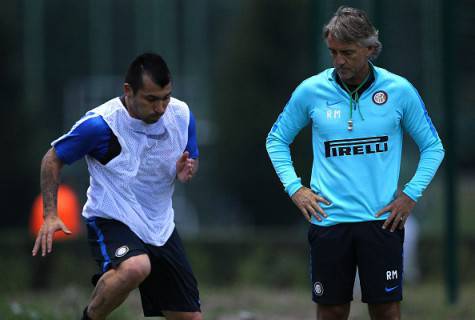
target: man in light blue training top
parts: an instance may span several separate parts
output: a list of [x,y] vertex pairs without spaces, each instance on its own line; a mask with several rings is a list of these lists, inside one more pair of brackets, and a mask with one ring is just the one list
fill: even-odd
[[[404,225],[411,211],[436,172],[444,156],[443,146],[416,89],[405,79],[373,65],[370,61],[376,58],[382,49],[376,30],[364,11],[348,7],[340,7],[323,30],[323,36],[328,47],[334,68],[328,69],[302,82],[296,89],[268,135],[266,147],[275,169],[286,191],[307,220],[311,222],[308,237],[311,250],[311,272],[313,301],[317,303],[317,319],[348,319],[357,266],[360,277],[363,302],[368,303],[371,319],[399,319],[402,296],[402,249],[404,237]],[[292,165],[289,146],[301,129],[312,124],[313,151],[314,155],[310,188],[303,186]],[[403,131],[407,131],[420,149],[420,159],[415,176],[398,192],[398,185],[402,148]]]

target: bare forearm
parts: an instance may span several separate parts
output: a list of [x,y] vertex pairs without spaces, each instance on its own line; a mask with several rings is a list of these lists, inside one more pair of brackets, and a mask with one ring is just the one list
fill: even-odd
[[198,172],[199,166],[199,159],[195,159],[194,161],[194,165],[192,170],[193,176]]
[[56,214],[57,210],[57,197],[58,189],[60,182],[60,173],[62,166],[61,160],[57,157],[55,152],[52,147],[44,156],[41,164],[40,183],[43,200],[43,213],[45,217],[51,214]]

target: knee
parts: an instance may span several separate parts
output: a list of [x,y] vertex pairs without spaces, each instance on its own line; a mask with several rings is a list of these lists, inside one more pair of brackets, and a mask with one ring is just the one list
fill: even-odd
[[147,278],[151,271],[151,264],[148,255],[144,254],[132,257],[126,260],[119,265],[118,272],[120,272],[122,278],[126,281],[136,286],[137,286]]
[[167,320],[201,320],[203,319],[201,313],[202,312],[164,312],[165,316]]
[[318,304],[317,311],[317,319],[325,320],[328,319],[343,319],[347,320],[349,313],[349,304],[327,305]]
[[372,320],[378,320],[382,319],[386,320],[399,320],[400,318],[400,307],[398,302],[394,302],[392,303],[371,304],[367,307],[369,307],[369,312]]
[[185,318],[185,320],[201,320],[203,319],[201,313],[199,312],[192,312],[194,313],[190,313],[188,317]]
[[194,312],[196,313],[192,313],[191,318],[190,316],[189,320],[201,320],[203,319],[201,313],[199,312]]

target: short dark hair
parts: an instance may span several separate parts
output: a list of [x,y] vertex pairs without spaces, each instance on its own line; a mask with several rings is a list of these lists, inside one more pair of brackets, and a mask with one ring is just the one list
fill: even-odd
[[147,74],[153,81],[161,87],[163,87],[170,83],[171,79],[171,75],[167,65],[163,58],[159,55],[154,53],[144,53],[135,58],[128,68],[125,78],[125,82],[130,85],[134,93],[143,87],[143,83],[142,78],[143,74]]

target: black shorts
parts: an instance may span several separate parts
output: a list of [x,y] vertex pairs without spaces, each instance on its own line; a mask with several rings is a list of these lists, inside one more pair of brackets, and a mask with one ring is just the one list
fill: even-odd
[[404,230],[391,231],[382,229],[383,221],[372,221],[357,223],[342,223],[327,227],[323,227],[311,224],[308,234],[311,254],[310,262],[312,289],[312,298],[314,302],[324,304],[342,304],[350,302],[353,298],[353,289],[357,267],[361,285],[362,301],[366,303],[382,303],[402,300],[403,252]]
[[165,244],[159,247],[147,244],[140,239],[124,224],[115,220],[99,218],[91,218],[87,220],[88,238],[92,253],[101,270],[99,274],[94,275],[92,281],[94,286],[102,274],[111,268],[115,268],[122,262],[131,257],[145,253],[149,256],[151,264],[151,273],[139,286],[143,309],[145,317],[158,316],[163,316],[162,311],[193,312],[200,312],[200,306],[199,293],[196,280],[186,256],[180,237],[176,229]]

